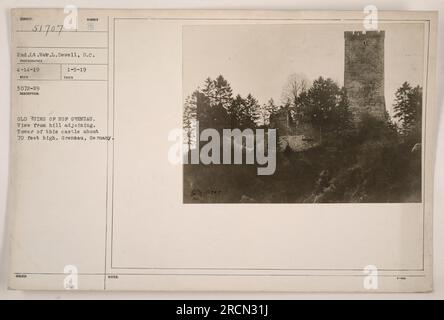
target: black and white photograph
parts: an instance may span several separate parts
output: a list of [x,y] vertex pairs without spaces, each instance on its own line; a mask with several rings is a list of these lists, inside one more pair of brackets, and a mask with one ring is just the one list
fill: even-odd
[[0,96],[1,115],[0,200],[0,299],[136,299],[174,300],[169,305],[155,304],[163,314],[179,318],[279,318],[279,314],[297,314],[300,310],[291,306],[289,312],[266,299],[418,299],[443,297],[443,212],[442,120],[444,59],[439,36],[444,26],[437,18],[444,8],[429,0],[366,3],[354,1],[296,3],[286,0],[243,3],[214,0],[210,3],[152,3],[139,0],[131,4],[116,0],[111,9],[91,0],[85,8],[79,1],[55,7],[46,1],[26,0],[22,7],[10,0],[0,4],[3,12],[2,58],[5,67],[0,79],[6,92]]
[[183,195],[184,203],[409,203],[422,201],[422,134],[423,120],[424,28],[422,23],[380,23],[377,30],[365,30],[362,25],[321,23],[242,25],[209,25],[184,26],[183,31],[183,79],[184,101],[183,118],[184,140]]

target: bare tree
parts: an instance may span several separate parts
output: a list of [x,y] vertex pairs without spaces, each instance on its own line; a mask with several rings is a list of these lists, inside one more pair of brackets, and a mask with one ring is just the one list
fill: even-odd
[[294,73],[289,76],[283,89],[281,97],[281,101],[283,105],[287,105],[291,107],[297,107],[297,100],[300,94],[307,91],[310,86],[310,81],[305,75],[301,74]]

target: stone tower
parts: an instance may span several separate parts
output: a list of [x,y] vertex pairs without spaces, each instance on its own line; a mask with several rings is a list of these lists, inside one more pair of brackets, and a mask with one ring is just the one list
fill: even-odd
[[344,33],[345,43],[344,85],[346,88],[351,110],[356,120],[366,113],[378,118],[384,119],[386,115],[384,88],[384,45],[385,31],[368,31],[364,32],[358,31],[347,31]]

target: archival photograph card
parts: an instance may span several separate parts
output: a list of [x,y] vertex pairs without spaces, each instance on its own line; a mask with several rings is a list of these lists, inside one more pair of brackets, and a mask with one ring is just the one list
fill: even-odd
[[436,145],[436,62],[437,12],[401,11],[373,12],[333,11],[129,10],[83,9],[73,7],[62,9],[12,9],[11,14],[11,151],[8,213],[10,217],[10,288],[21,290],[129,290],[380,292],[427,292],[432,290],[432,215],[433,170]]

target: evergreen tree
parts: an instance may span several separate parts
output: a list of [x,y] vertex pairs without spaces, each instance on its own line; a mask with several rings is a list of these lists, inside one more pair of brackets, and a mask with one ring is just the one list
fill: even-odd
[[211,128],[219,130],[226,128],[230,125],[230,119],[228,110],[232,104],[232,90],[230,85],[227,80],[225,80],[221,74],[214,80],[208,78],[205,80],[204,87],[201,92],[199,103],[200,108],[198,108],[199,120],[200,129]]
[[324,136],[329,136],[333,140],[343,137],[350,128],[351,124],[351,115],[349,109],[349,105],[345,89],[340,87],[330,78],[325,79],[321,77],[316,80],[307,92],[300,95],[298,100],[300,112],[303,120],[309,122],[319,129],[319,136],[321,143]]
[[422,104],[422,89],[420,86],[412,87],[408,82],[404,82],[401,87],[397,90],[395,95],[396,97],[394,105],[394,118],[397,118],[400,124],[400,130],[402,134],[407,136],[411,135],[415,135],[420,137],[421,130]]
[[196,131],[197,111],[197,97],[198,93],[196,90],[192,95],[187,97],[185,101],[183,115],[184,142],[187,144],[189,151],[191,148],[193,139],[195,138]]
[[232,101],[232,90],[230,85],[227,80],[224,79],[222,75],[220,75],[214,80],[215,94],[214,98],[216,104],[220,105],[226,109],[231,105]]
[[257,100],[250,94],[248,94],[248,95],[245,99],[243,105],[240,110],[240,119],[239,124],[241,129],[249,128],[254,129],[259,118],[259,105]]
[[225,80],[221,74],[214,80],[207,78],[206,80],[202,92],[209,100],[211,108],[212,107],[219,105],[227,109],[230,105],[232,101],[232,90],[230,85],[227,80]]
[[270,119],[275,115],[276,115],[279,110],[279,106],[276,105],[273,98],[270,98],[266,104],[264,104],[260,105],[259,110],[259,121],[261,125],[265,126],[269,126],[270,124]]
[[337,103],[335,107],[330,114],[332,127],[331,130],[335,139],[340,143],[349,138],[353,132],[352,115],[349,109],[349,102],[346,91],[344,87],[342,87],[339,92],[337,96]]
[[230,128],[234,129],[235,128],[240,128],[240,126],[242,115],[242,111],[245,107],[245,100],[238,94],[232,101],[232,102],[228,108],[228,116],[230,120]]

